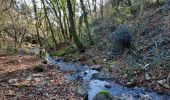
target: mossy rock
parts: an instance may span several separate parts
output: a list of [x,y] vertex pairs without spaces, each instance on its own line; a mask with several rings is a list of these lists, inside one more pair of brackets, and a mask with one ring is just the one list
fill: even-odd
[[39,66],[35,66],[33,70],[36,72],[43,72],[44,70],[44,69],[42,65],[37,65]]
[[61,57],[66,55],[66,51],[64,50],[62,51],[58,51],[56,54],[56,56],[60,56]]
[[51,55],[56,56],[62,57],[68,55],[68,54],[70,51],[70,49],[68,48],[64,48],[66,49],[60,50]]
[[104,90],[103,90],[98,93],[99,94],[110,94],[108,91]]
[[103,90],[101,91],[94,96],[93,99],[94,100],[115,100],[113,96],[107,91],[105,90]]

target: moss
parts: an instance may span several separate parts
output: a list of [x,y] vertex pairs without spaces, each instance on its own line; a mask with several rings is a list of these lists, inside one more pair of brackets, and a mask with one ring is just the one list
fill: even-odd
[[93,97],[93,100],[114,100],[114,98],[108,91],[104,90],[101,91]]
[[64,50],[62,51],[58,51],[56,54],[56,56],[61,56],[61,57],[65,55],[66,55],[66,51]]
[[55,56],[63,57],[63,56],[67,55],[70,51],[70,49],[68,48],[64,48],[66,49],[60,50],[58,51],[53,54]]
[[98,93],[99,94],[110,94],[108,91],[104,90],[103,90]]

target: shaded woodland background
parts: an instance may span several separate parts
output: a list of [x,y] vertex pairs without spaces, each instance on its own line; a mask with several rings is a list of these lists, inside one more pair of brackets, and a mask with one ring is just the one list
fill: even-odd
[[[101,23],[107,28],[114,30],[116,26],[123,24],[132,19],[136,17],[142,16],[147,7],[155,7],[161,5],[162,1],[157,0],[156,2],[154,1],[141,0],[136,1],[126,0],[118,0],[120,1],[115,0],[105,1],[101,0],[97,1],[96,0],[88,1],[90,0],[84,1],[82,0],[78,1],[74,0],[70,2],[66,0],[59,1],[55,0],[49,0],[51,1],[44,0],[38,1],[25,1],[5,0],[7,1],[2,0],[1,3],[1,47],[0,45],[2,51],[8,48],[12,49],[24,47],[27,42],[27,45],[33,44],[37,44],[40,48],[44,48],[48,50],[49,48],[53,49],[57,49],[59,45],[63,43],[66,44],[71,44],[75,43],[79,49],[84,49],[85,45],[91,45],[96,41],[92,39],[92,35],[94,34],[93,30],[95,30],[95,23],[97,27]],[[106,25],[103,24],[112,24],[112,26]]]

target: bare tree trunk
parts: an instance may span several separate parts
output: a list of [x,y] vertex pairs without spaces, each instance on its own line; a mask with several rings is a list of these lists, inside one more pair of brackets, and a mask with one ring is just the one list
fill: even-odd
[[156,0],[156,5],[159,6],[160,4],[160,0]]
[[42,56],[42,49],[43,45],[41,40],[40,37],[39,30],[38,21],[37,8],[35,0],[32,0],[33,5],[34,9],[35,16],[36,24],[35,28],[36,26],[37,36],[40,48],[40,56]]
[[64,29],[65,35],[66,40],[69,39],[69,34],[68,36],[69,32],[68,34],[67,22],[67,18],[65,14],[63,17],[64,28],[65,27]]
[[81,51],[85,50],[83,49],[83,45],[82,44],[78,38],[78,37],[76,33],[74,22],[73,18],[74,16],[72,8],[72,5],[70,0],[67,0],[67,5],[69,16],[69,21],[70,27],[69,25],[70,29],[70,33],[73,37],[75,43],[80,51]]
[[132,6],[132,4],[131,0],[127,0],[127,4],[128,6]]
[[24,39],[24,37],[26,33],[26,28],[25,28],[23,33],[21,37],[21,41],[20,42],[19,47],[21,47]]
[[88,31],[88,35],[90,43],[90,45],[94,45],[93,44],[91,33],[89,28],[87,16],[87,11],[86,13],[85,8],[83,0],[80,0],[81,8],[83,12],[84,18],[84,20],[86,27]]
[[101,17],[103,20],[103,0],[100,0],[100,9]]
[[97,0],[92,0],[93,2],[94,9],[93,10],[96,14],[97,12]]
[[87,0],[88,5],[90,14],[91,15],[91,19],[93,19],[91,8],[89,0]]
[[146,0],[140,0],[140,16],[142,16],[144,11],[145,7]]
[[43,5],[44,12],[48,22],[51,33],[52,37],[53,40],[56,48],[57,48],[57,42],[55,38],[54,32],[51,24],[50,21],[49,16],[48,18],[47,11],[45,5],[44,0],[41,0],[41,1]]
[[[66,34],[64,30],[64,27],[62,21],[61,10],[59,6],[59,2],[58,4],[59,1],[56,1],[57,9],[57,11],[54,4],[52,1],[53,0],[50,0],[50,4],[48,5],[52,6],[52,8],[54,12],[54,13],[57,18],[59,22],[60,29],[62,34],[62,36],[64,39],[65,42],[66,40]],[[48,0],[45,1],[48,3]]]

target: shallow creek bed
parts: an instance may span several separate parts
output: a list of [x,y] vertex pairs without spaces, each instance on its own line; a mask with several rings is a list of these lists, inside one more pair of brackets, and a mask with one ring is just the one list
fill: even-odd
[[[61,71],[73,71],[74,73],[66,75],[66,78],[74,82],[74,81],[79,80],[81,79],[83,82],[83,86],[81,86],[85,88],[81,89],[83,91],[87,91],[88,100],[93,100],[97,94],[102,92],[103,91],[107,92],[112,95],[113,100],[170,100],[170,96],[169,95],[161,94],[155,92],[151,90],[147,89],[143,87],[138,87],[130,88],[124,87],[114,82],[112,78],[107,74],[96,71],[98,70],[93,70],[89,67],[86,65],[82,65],[78,63],[69,62],[65,62],[59,59],[55,59],[51,57],[48,56],[46,59],[48,62],[54,65],[57,65]],[[110,100],[109,98],[108,100]],[[84,89],[86,90],[83,90]]]

